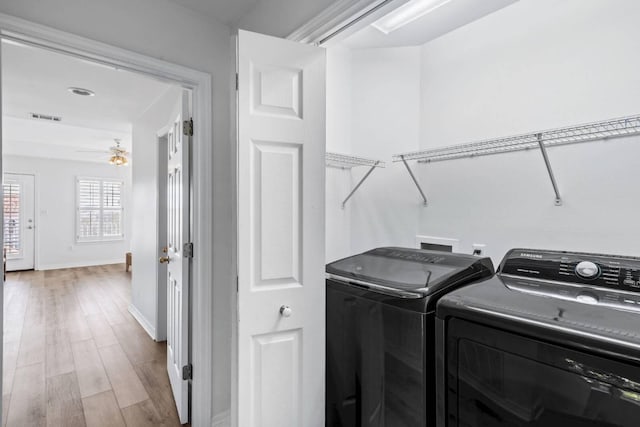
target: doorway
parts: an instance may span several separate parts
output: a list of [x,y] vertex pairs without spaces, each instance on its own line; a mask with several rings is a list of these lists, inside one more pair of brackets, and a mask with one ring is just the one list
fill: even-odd
[[[77,39],[67,34],[51,30],[51,37],[46,41],[25,36],[27,41],[13,35],[9,36],[3,30],[3,37],[15,43],[28,45],[31,49],[45,46],[51,51],[51,40],[64,41],[56,45],[54,51],[81,57],[83,61],[88,61],[96,64],[96,52],[103,54],[97,62],[99,67],[112,63],[109,67],[121,73],[124,68],[129,72],[134,71],[136,75],[150,77],[156,80],[162,81],[179,88],[192,91],[198,95],[196,104],[193,108],[193,114],[196,123],[195,128],[199,133],[197,138],[193,138],[193,149],[202,161],[193,164],[194,179],[185,181],[194,185],[185,194],[193,194],[193,200],[185,204],[201,209],[203,197],[206,190],[201,183],[208,177],[209,171],[202,167],[209,152],[208,144],[203,143],[210,135],[210,129],[206,126],[198,124],[198,118],[202,118],[203,113],[210,110],[210,90],[206,90],[210,85],[209,76],[159,61],[151,60],[140,55],[132,54],[123,55],[123,51],[116,49],[111,49],[102,45],[93,46],[85,40]],[[202,291],[198,286],[205,277],[209,283],[210,272],[208,267],[209,263],[203,264],[199,259],[208,255],[210,242],[191,241],[200,256],[190,261],[190,266],[196,274],[196,280],[192,282],[193,293],[197,295]],[[199,213],[197,219],[190,225],[189,229],[198,230],[209,227],[209,211]],[[202,343],[194,344],[194,354],[202,360],[206,358],[208,346],[205,339]],[[29,24],[22,22],[17,23],[9,22],[9,26],[13,28],[17,25],[22,26],[21,34],[36,33],[35,29],[30,28]],[[204,377],[197,377],[188,383],[194,383],[197,388],[205,389],[211,386]],[[98,198],[103,199],[102,195],[106,194],[104,183],[95,186]],[[129,307],[120,308],[125,316],[130,314],[137,319],[137,313]],[[196,403],[192,412],[198,414],[207,409]],[[157,251],[153,257],[154,269],[163,268],[158,262]],[[163,282],[161,290],[158,286],[156,292],[166,294],[167,283]],[[209,397],[195,391],[193,395],[204,399]],[[92,176],[86,176],[85,183],[91,184]],[[102,205],[100,215],[105,216],[106,207]],[[149,331],[144,322],[139,322],[148,334]],[[158,171],[157,164],[152,164],[153,173]],[[42,28],[38,27],[38,36],[42,36]],[[136,268],[136,259],[134,255],[134,272]],[[44,209],[40,209],[35,214],[41,214]],[[122,212],[125,217],[127,213],[125,208]],[[97,229],[106,229],[101,224]],[[83,50],[79,50],[75,46],[82,46]],[[158,128],[154,127],[154,137]],[[201,328],[206,328],[205,324],[201,323]],[[181,415],[181,421],[187,421]],[[111,218],[116,214],[110,212]],[[8,23],[0,22],[1,26]],[[95,51],[88,52],[92,47]],[[45,340],[44,345],[49,345]]]
[[3,225],[4,247],[7,265],[6,271],[30,270],[34,268],[35,262],[35,225],[34,221],[35,215],[35,175],[5,173],[3,184],[3,204],[4,208]]

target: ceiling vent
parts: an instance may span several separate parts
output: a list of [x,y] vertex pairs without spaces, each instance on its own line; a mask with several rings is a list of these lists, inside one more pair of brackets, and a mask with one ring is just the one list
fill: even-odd
[[58,116],[54,116],[50,115],[35,113],[30,113],[30,117],[33,119],[50,121],[57,122],[61,122],[62,118]]
[[87,96],[91,97],[96,96],[94,92],[88,89],[77,87],[69,87],[67,90],[72,93],[76,95],[83,96]]

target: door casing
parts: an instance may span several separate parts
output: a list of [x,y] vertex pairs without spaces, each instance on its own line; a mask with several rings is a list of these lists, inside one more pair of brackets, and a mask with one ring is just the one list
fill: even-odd
[[[212,236],[213,230],[212,203],[210,193],[210,185],[213,176],[211,168],[212,150],[212,83],[210,74],[96,41],[4,14],[0,14],[0,37],[28,45],[34,46],[145,75],[181,86],[192,91],[194,128],[193,147],[194,153],[192,166],[193,170],[193,236]],[[212,240],[205,238],[200,239],[194,238],[194,250],[192,284],[193,297],[192,324],[192,362],[195,367],[192,384],[192,422],[194,426],[211,424],[212,364],[212,291],[210,285],[213,279],[211,264],[213,257]],[[3,296],[0,292],[0,308],[3,303]],[[3,347],[0,340],[0,352]]]

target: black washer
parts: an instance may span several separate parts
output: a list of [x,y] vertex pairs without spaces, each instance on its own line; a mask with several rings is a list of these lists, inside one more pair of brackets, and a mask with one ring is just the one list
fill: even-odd
[[434,327],[436,302],[442,295],[461,286],[492,275],[494,270],[490,259],[466,255],[406,248],[384,247],[334,262],[327,266],[326,326],[327,340],[326,363],[326,425],[332,427],[358,427],[362,426],[391,427],[418,427],[433,426],[435,422],[435,370]]
[[640,415],[640,258],[607,255],[524,249],[514,249],[506,255],[496,276],[450,293],[439,301],[437,311],[437,335],[439,342],[438,371],[438,426],[526,427],[638,427]]

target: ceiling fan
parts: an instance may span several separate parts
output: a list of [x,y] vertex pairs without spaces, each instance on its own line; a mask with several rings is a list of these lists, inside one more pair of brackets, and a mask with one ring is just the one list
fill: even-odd
[[117,166],[124,166],[128,164],[128,160],[127,156],[130,154],[125,148],[121,146],[121,139],[115,138],[115,146],[110,147],[108,150],[77,150],[77,152],[92,153],[102,153],[111,155],[108,161],[110,165],[111,164]]

